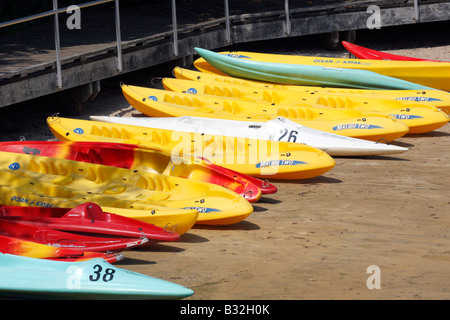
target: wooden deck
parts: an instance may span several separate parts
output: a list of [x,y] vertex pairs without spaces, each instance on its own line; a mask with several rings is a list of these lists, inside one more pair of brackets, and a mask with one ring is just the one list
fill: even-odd
[[369,5],[375,4],[381,7],[382,27],[450,20],[450,1],[420,1],[418,20],[414,10],[414,1],[325,1],[289,0],[289,16],[286,16],[285,1],[250,0],[246,1],[229,0],[230,33],[227,37],[224,1],[186,0],[177,2],[177,41],[174,41],[170,1],[156,1],[146,5],[120,7],[122,59],[123,68],[120,72],[117,68],[117,54],[113,3],[81,9],[81,29],[70,30],[65,26],[69,14],[59,14],[62,67],[62,88],[56,87],[56,57],[52,17],[42,19],[41,23],[11,34],[0,34],[0,107],[11,105],[24,101],[70,89],[82,88],[83,96],[95,94],[99,89],[99,81],[125,73],[180,59],[193,58],[195,46],[213,50],[247,42],[320,34],[338,34],[345,31],[367,29],[367,20],[371,14],[366,11]]

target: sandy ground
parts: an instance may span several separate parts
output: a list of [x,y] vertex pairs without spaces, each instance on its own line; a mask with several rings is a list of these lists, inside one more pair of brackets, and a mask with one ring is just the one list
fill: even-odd
[[[183,236],[180,242],[157,244],[145,249],[132,250],[125,253],[126,259],[116,264],[117,266],[184,285],[194,290],[195,294],[186,300],[240,300],[345,299],[450,299],[450,219],[449,176],[450,124],[435,131],[427,134],[403,137],[394,143],[410,148],[408,152],[399,155],[346,158],[336,158],[336,167],[322,176],[310,180],[285,182],[270,181],[278,186],[277,194],[265,196],[254,206],[255,210],[246,220],[232,226],[220,227],[196,226]],[[45,125],[45,118],[58,110],[57,105],[38,101],[1,110],[0,140],[44,140],[55,139]],[[167,68],[163,71],[154,69],[118,79],[110,79],[102,83],[102,91],[98,97],[85,105],[83,114],[77,118],[89,119],[89,115],[127,114],[133,111],[121,94],[118,82],[151,86],[153,77],[164,76]],[[450,61],[450,45],[448,37],[421,38],[422,42],[404,36],[388,45],[386,39],[387,31],[380,36],[364,33],[357,43],[390,52]],[[290,43],[284,52],[346,56],[345,50],[327,51],[310,42],[309,47],[301,41],[296,44]],[[372,265],[379,266],[381,289],[369,289],[366,282],[370,275],[367,270]]]

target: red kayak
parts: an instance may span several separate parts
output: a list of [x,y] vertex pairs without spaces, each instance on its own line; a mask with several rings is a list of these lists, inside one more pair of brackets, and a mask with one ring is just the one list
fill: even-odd
[[0,235],[15,238],[21,240],[39,243],[59,248],[64,248],[77,250],[81,253],[86,251],[97,252],[107,252],[122,251],[140,246],[148,242],[148,238],[117,238],[119,237],[110,238],[99,236],[98,237],[81,235],[74,233],[66,232],[19,222],[2,218],[0,218]]
[[[239,178],[243,181],[246,180],[251,184],[254,184],[261,190],[262,194],[273,194],[277,192],[277,188],[275,185],[271,184],[266,180],[262,180],[245,174],[239,173],[233,170],[210,163],[210,164],[212,168],[217,167],[219,167],[221,171],[225,172],[232,176],[236,176],[234,177]],[[250,188],[247,192],[252,192]]]
[[356,57],[360,59],[381,60],[407,61],[419,61],[438,62],[442,62],[444,61],[417,58],[392,54],[387,53],[367,48],[353,44],[346,41],[342,41],[342,45],[352,54]]
[[[10,141],[8,142],[0,142],[0,151],[20,153],[52,157],[106,165],[129,169],[133,169],[140,165],[149,167],[154,172],[160,170],[164,165],[155,166],[153,161],[154,157],[150,159],[151,153],[163,153],[160,151],[145,147],[132,144],[112,143],[108,142],[70,141]],[[249,201],[254,202],[258,200],[262,193],[271,193],[276,192],[276,188],[259,179],[215,165],[204,160],[200,167],[203,172],[203,182],[206,182],[221,185],[241,195]],[[185,171],[183,178],[190,178],[190,171]]]
[[102,258],[110,263],[114,263],[123,259],[123,253],[97,252],[91,252],[68,248],[59,248],[30,241],[26,241],[6,236],[0,235],[0,252],[10,254],[40,259],[54,260],[67,262],[82,261],[94,258]]
[[126,237],[135,238],[146,237],[150,242],[165,241],[179,241],[180,235],[173,232],[167,231],[160,227],[134,219],[112,213],[105,212],[96,204],[91,202],[87,202],[70,209],[66,208],[44,207],[10,206],[0,206],[0,219],[4,219],[67,232],[75,232],[79,234],[91,235],[106,237]]

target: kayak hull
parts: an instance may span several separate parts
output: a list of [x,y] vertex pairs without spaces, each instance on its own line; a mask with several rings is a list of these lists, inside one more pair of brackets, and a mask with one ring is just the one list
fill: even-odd
[[0,218],[0,234],[4,236],[15,238],[20,240],[39,243],[59,248],[64,248],[77,250],[81,253],[85,251],[92,252],[118,252],[138,247],[148,242],[147,238],[110,237],[91,235],[82,235],[75,233],[61,231],[38,225],[23,223],[17,220]]
[[101,252],[99,251],[95,252],[83,251],[71,248],[61,248],[36,242],[23,240],[17,238],[5,236],[0,234],[0,252],[6,254],[31,258],[68,262],[83,261],[95,258],[101,258],[110,263],[114,263],[123,259],[123,253],[115,252]]
[[270,82],[255,81],[207,72],[200,72],[179,67],[175,67],[173,70],[174,77],[181,80],[189,80],[203,82],[214,82],[238,85],[246,85],[246,86],[270,89],[290,90],[305,93],[329,93],[335,96],[352,97],[374,97],[389,100],[394,100],[406,102],[418,102],[439,108],[447,114],[450,114],[450,93],[439,90],[374,90],[335,88],[327,87],[292,85],[269,83]]
[[342,45],[352,54],[356,57],[360,59],[379,60],[407,61],[419,61],[438,62],[442,62],[438,60],[428,59],[424,59],[399,55],[391,54],[384,52],[378,51],[360,46],[346,41],[342,41]]
[[[284,55],[247,52],[229,52],[218,53],[198,48],[197,52],[209,63],[214,67],[231,76],[271,82],[296,84],[321,85],[331,87],[351,87],[365,89],[399,89],[403,90],[428,89],[434,88],[439,90],[450,91],[450,84],[448,80],[450,76],[450,65],[445,63],[422,61],[395,61],[365,60],[307,56]],[[307,83],[299,81],[296,77],[300,70],[308,69],[313,67],[317,69],[309,69],[324,76],[325,80],[320,83],[311,82]],[[202,60],[198,60],[194,64],[199,70]],[[332,77],[341,82],[331,82],[326,79]],[[321,70],[316,68],[326,68]],[[314,73],[310,76],[315,77]]]
[[[346,111],[351,111],[358,112],[365,116],[376,114],[393,117],[406,124],[409,128],[408,134],[416,134],[429,132],[437,129],[449,122],[449,116],[438,108],[422,103],[388,99],[382,99],[374,97],[348,97],[344,95],[336,95],[332,93],[320,92],[299,92],[292,90],[285,90],[265,88],[225,83],[211,82],[203,82],[175,79],[164,79],[163,83],[165,87],[174,89],[180,92],[179,87],[189,88],[190,92],[197,92],[203,94],[228,96],[237,97],[262,104],[265,103],[269,109],[280,108],[297,108],[307,106],[311,108],[316,105],[315,111],[324,114],[321,118],[325,119],[338,116],[341,111],[343,117]],[[147,104],[155,103],[151,101]]]
[[5,219],[33,225],[62,231],[88,235],[95,235],[113,237],[126,237],[135,238],[146,237],[150,243],[161,241],[178,241],[180,237],[178,234],[167,231],[160,227],[134,219],[103,211],[97,204],[91,202],[87,202],[72,208],[43,207],[21,206],[0,206],[0,219]]
[[281,116],[297,123],[314,129],[345,136],[373,141],[390,141],[400,138],[411,130],[408,125],[387,115],[378,114],[374,112],[364,113],[356,110],[332,108],[321,105],[313,106],[309,104],[296,106],[285,104],[273,104],[273,96],[264,91],[258,90],[249,90],[252,92],[245,92],[249,88],[245,86],[240,90],[236,87],[226,88],[222,85],[211,85],[192,81],[166,78],[162,80],[165,88],[172,91],[167,92],[163,90],[151,89],[152,97],[151,101],[138,101],[143,93],[133,88],[122,88],[122,90],[135,90],[136,94],[127,94],[130,104],[143,113],[150,116],[158,116],[154,111],[162,110],[172,116],[187,115],[201,117],[248,121],[269,121]]
[[[277,179],[282,176],[286,177],[288,172],[291,179],[305,179],[315,177],[318,172],[325,173],[332,169],[335,164],[335,160],[321,150],[307,146],[294,144],[289,142],[276,142],[265,140],[250,140],[202,134],[194,134],[180,131],[156,129],[134,126],[107,123],[103,122],[59,118],[56,122],[49,118],[49,126],[58,139],[87,140],[97,140],[122,141],[122,137],[105,137],[104,132],[110,132],[114,130],[121,133],[123,137],[133,138],[138,144],[145,145],[155,143],[152,138],[153,132],[167,137],[159,146],[177,155],[194,158],[200,157],[205,158],[216,164],[238,172],[264,179]],[[77,133],[82,129],[83,133]]]
[[281,117],[265,122],[254,122],[220,119],[215,119],[196,117],[166,117],[162,118],[144,117],[117,117],[91,116],[91,119],[98,121],[164,129],[176,127],[180,130],[188,132],[200,132],[208,134],[223,135],[227,135],[236,137],[277,141],[286,141],[293,140],[297,143],[309,145],[322,150],[333,156],[354,156],[377,155],[395,154],[402,153],[408,150],[407,148],[381,143],[377,143],[370,141],[337,135],[306,127]]
[[183,286],[174,283],[115,267],[102,259],[93,259],[82,262],[65,262],[49,261],[5,254],[0,254],[0,292],[3,296],[12,297],[43,299],[180,299],[193,295],[193,291]]
[[[307,57],[297,57],[280,55],[258,54],[246,52],[218,53],[199,48],[195,48],[196,52],[205,60],[215,68],[230,76],[261,81],[289,84],[336,87],[370,89],[399,89],[403,90],[426,89],[430,89],[427,85],[410,82],[410,78],[402,79],[390,75],[379,73],[383,70],[371,71],[364,69],[359,63],[355,68],[355,64],[350,63],[323,63],[323,61],[330,61],[330,58]],[[199,68],[198,64],[193,65]],[[438,83],[432,82],[433,85]]]
[[172,154],[159,150],[148,148],[142,148],[137,145],[102,142],[77,141],[73,142],[65,141],[13,141],[11,142],[0,142],[0,151],[12,152],[38,155],[58,158],[106,165],[133,170],[141,170],[161,174],[180,177],[196,181],[212,183],[222,186],[239,194],[251,202],[256,202],[261,196],[261,191],[257,185],[248,181],[247,177],[243,176],[237,172],[226,172],[220,167],[206,161],[198,159],[193,163],[179,163],[178,159],[172,158]]
[[[157,226],[168,232],[175,233],[181,235],[187,232],[194,226],[197,221],[199,213],[194,209],[177,209],[158,206],[142,206],[138,209],[132,207],[132,203],[128,203],[123,201],[115,201],[106,197],[85,197],[85,194],[72,190],[68,191],[65,187],[54,187],[35,192],[29,189],[27,190],[12,188],[5,186],[0,186],[0,204],[8,206],[21,206],[28,207],[33,205],[37,207],[54,207],[70,209],[82,204],[90,200],[100,205],[101,209],[106,212],[113,212],[117,215],[147,223]],[[30,179],[26,183],[34,183],[34,180]],[[13,175],[12,179],[17,179]],[[66,196],[71,195],[70,199]]]
[[249,215],[253,210],[252,205],[242,197],[231,191],[217,185],[180,178],[102,165],[64,159],[5,152],[0,152],[1,180],[2,185],[21,190],[39,193],[49,196],[54,194],[61,197],[72,198],[93,202],[99,205],[125,208],[146,209],[153,205],[177,209],[188,209],[202,211],[197,220],[199,224],[204,218],[208,220],[216,219],[221,223],[234,216],[245,214]]

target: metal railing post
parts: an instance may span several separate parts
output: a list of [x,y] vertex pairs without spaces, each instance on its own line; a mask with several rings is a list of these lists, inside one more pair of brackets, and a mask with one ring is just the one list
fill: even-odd
[[54,34],[55,40],[56,62],[56,66],[57,86],[58,88],[62,88],[62,82],[61,65],[60,46],[59,25],[58,14],[57,12],[58,8],[58,4],[57,0],[53,0],[54,19]]
[[231,43],[231,35],[230,24],[229,9],[229,5],[228,0],[224,0],[225,21],[226,25],[226,43],[229,44]]
[[115,18],[116,32],[117,52],[117,70],[122,73],[123,67],[122,55],[121,42],[121,32],[120,25],[119,4],[119,0],[115,0]]
[[177,25],[176,6],[176,0],[172,0],[172,4],[171,6],[172,12],[172,16],[173,34],[173,45],[174,55],[175,57],[178,56],[178,44]]
[[[61,57],[60,34],[58,14],[63,12],[67,12],[68,7],[62,8],[58,8],[58,0],[53,0],[53,10],[49,10],[44,12],[0,23],[0,28],[10,26],[28,21],[50,16],[54,15],[54,34],[56,58],[56,84],[57,88],[62,88],[62,76]],[[121,44],[120,24],[119,7],[119,0],[96,0],[76,5],[80,8],[84,8],[97,5],[115,1],[115,13],[116,29],[117,51],[117,69],[121,72],[123,68]]]
[[419,20],[419,5],[418,0],[414,0],[414,19],[417,23]]
[[285,29],[286,35],[290,35],[291,31],[291,23],[289,13],[289,0],[285,0],[285,11],[286,19],[285,23],[286,25]]

